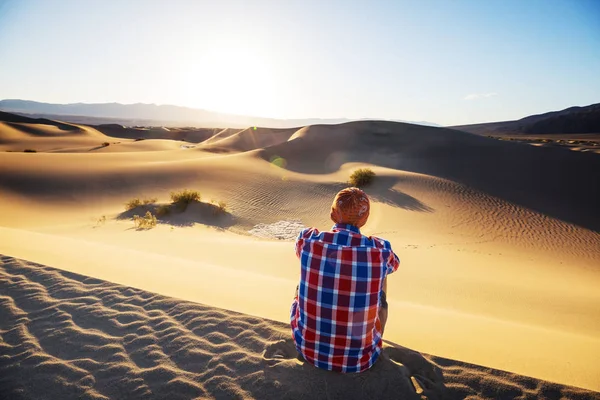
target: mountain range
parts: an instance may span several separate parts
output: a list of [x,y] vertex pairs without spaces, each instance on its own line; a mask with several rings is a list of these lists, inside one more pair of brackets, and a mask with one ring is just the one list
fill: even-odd
[[[379,119],[375,118],[352,119],[342,118],[320,119],[316,118],[302,119],[280,119],[246,116],[222,113],[180,106],[137,103],[133,104],[107,103],[83,103],[57,104],[15,99],[0,100],[0,110],[18,114],[33,118],[42,118],[89,125],[116,124],[127,126],[161,126],[180,127],[241,128],[252,126],[275,128],[289,128],[313,125],[346,123],[353,121]],[[481,135],[519,135],[600,133],[600,102],[582,107],[577,106],[558,111],[529,116],[518,120],[451,126],[450,128]],[[440,127],[441,125],[424,121],[388,120],[394,122],[402,122],[428,126]]]
[[577,134],[600,133],[600,103],[596,103],[588,106],[580,107],[572,107],[559,111],[555,111],[526,117],[518,120],[455,126],[449,128],[482,135],[527,135],[550,134]]
[[[181,126],[235,128],[244,128],[250,126],[256,126],[274,128],[289,128],[320,124],[336,124],[359,120],[346,118],[328,119],[279,119],[255,117],[221,113],[187,107],[138,103],[134,104],[107,103],[91,104],[85,103],[57,104],[15,99],[0,100],[0,110],[13,113],[24,114],[29,117],[38,118],[58,119],[63,121],[90,125],[111,124],[118,124],[130,126]],[[396,122],[406,122],[422,125],[439,127],[440,125],[423,121],[392,120]],[[367,120],[372,118],[360,119]]]

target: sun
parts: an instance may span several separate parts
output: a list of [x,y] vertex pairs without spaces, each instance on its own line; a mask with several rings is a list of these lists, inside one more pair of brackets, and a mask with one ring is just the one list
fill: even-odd
[[190,61],[192,65],[188,66],[182,93],[188,104],[202,104],[204,108],[227,113],[266,116],[271,115],[277,102],[274,94],[276,86],[276,76],[270,57],[263,51],[255,46],[231,41],[220,41],[213,44]]

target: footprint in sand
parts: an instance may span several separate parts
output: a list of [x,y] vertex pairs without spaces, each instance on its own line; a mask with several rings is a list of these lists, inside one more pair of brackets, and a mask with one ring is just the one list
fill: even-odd
[[289,340],[280,340],[276,342],[270,343],[265,349],[263,354],[263,358],[268,364],[273,365],[281,361],[286,360],[297,360],[302,362],[304,361],[301,355],[297,351],[292,340],[288,339]]
[[392,363],[401,365],[407,370],[411,383],[416,393],[429,399],[439,399],[444,398],[444,394],[446,390],[443,375],[440,369],[425,358],[420,353],[398,345],[394,347],[384,347],[384,354]]

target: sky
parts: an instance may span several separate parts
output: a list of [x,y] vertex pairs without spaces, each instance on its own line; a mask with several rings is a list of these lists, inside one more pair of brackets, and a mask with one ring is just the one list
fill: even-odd
[[600,102],[600,0],[412,0],[370,1],[254,0],[250,1],[174,0],[0,0],[0,99],[22,99],[53,103],[102,102],[172,104],[228,113],[285,119],[300,118],[376,118],[434,122],[443,126],[517,119],[528,115]]

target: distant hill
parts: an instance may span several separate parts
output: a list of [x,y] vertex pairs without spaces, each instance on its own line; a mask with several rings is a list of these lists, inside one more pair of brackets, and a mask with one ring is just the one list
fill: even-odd
[[[295,119],[285,120],[218,113],[205,110],[169,105],[143,104],[144,103],[131,104],[110,103],[92,104],[81,103],[65,104],[56,104],[14,99],[0,100],[0,110],[13,113],[24,114],[29,117],[55,119],[69,122],[94,125],[105,124],[118,124],[130,126],[183,126],[233,128],[244,128],[250,126],[257,126],[275,128],[287,128],[321,124],[336,124],[354,121],[350,119],[343,118],[335,119]],[[433,123],[395,120],[393,122],[406,122],[429,126],[441,126]]]
[[0,111],[0,122],[16,123],[37,124],[52,125],[57,127],[63,130],[77,130],[78,128],[71,125],[48,119],[44,118],[31,118],[21,115],[4,112]]
[[491,135],[520,134],[524,135],[539,134],[571,134],[600,133],[600,103],[595,104],[583,107],[571,107],[561,111],[557,111],[536,115],[526,117],[519,120],[488,123],[469,125],[453,126],[449,128],[482,135]]

